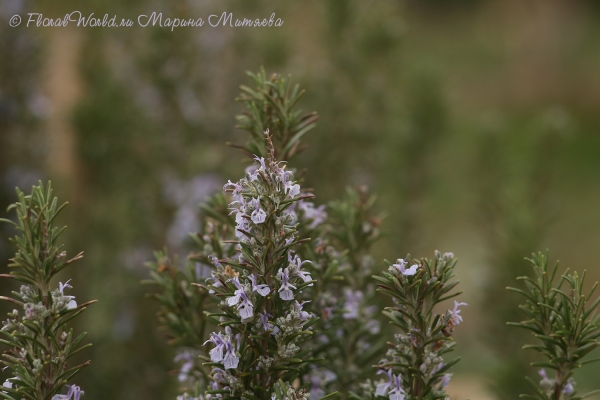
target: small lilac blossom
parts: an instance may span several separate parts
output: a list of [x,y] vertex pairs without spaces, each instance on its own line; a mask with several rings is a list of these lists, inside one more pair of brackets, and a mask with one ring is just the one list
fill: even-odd
[[444,374],[442,378],[441,387],[442,389],[448,386],[449,383],[451,379],[452,375],[453,374]]
[[245,218],[244,217],[242,212],[238,211],[236,215],[236,228],[235,232],[236,236],[239,239],[243,239],[247,238],[247,237],[243,231],[249,231],[250,227],[249,225],[249,221]]
[[405,269],[406,264],[407,266],[407,262],[403,259],[398,259],[396,264],[391,265],[395,268],[395,269],[403,275],[406,276],[411,276],[416,274],[419,267],[417,264],[412,265],[409,269]]
[[256,156],[255,155],[254,160],[260,163],[260,169],[264,170],[262,171],[267,171],[266,164],[265,166],[265,161],[264,157],[260,157]]
[[460,316],[460,310],[457,308],[461,306],[465,306],[469,305],[467,303],[454,301],[454,308],[451,312],[451,320],[454,326],[459,325],[460,322],[462,322],[462,316]]
[[72,280],[70,278],[68,281],[63,284],[62,282],[59,282],[59,289],[60,293],[70,300],[68,304],[67,305],[67,309],[69,310],[77,308],[77,302],[73,299],[75,299],[75,296],[67,296],[63,294],[64,289],[69,288],[74,288],[68,283]]
[[320,225],[326,220],[328,215],[325,210],[325,205],[322,205],[316,208],[313,203],[306,201],[299,201],[298,208],[304,212],[303,216],[305,220],[311,221],[309,228],[313,229]]
[[253,164],[246,167],[245,172],[249,177],[251,182],[252,182],[258,179],[258,167],[254,164]]
[[244,290],[239,281],[239,279],[237,276],[233,278],[228,280],[229,281],[227,282],[232,281],[236,287],[236,289],[233,296],[230,296],[227,300],[228,305],[230,306],[234,306],[238,304],[240,302],[241,298],[241,293],[244,293]]
[[226,335],[224,337],[220,331],[219,334],[211,333],[211,338],[203,344],[205,345],[210,342],[216,346],[209,353],[211,360],[216,363],[223,362],[225,369],[237,368],[239,361],[239,359],[231,342],[232,334],[230,327],[225,328]]
[[539,375],[543,378],[541,379],[548,379],[547,373],[546,373],[545,369],[541,369],[538,371]]
[[209,258],[211,261],[215,266],[216,267],[222,267],[222,264],[221,264],[216,256],[212,255],[213,256],[209,256]]
[[252,317],[253,315],[253,305],[252,303],[246,295],[244,291],[243,293],[242,291],[241,296],[242,301],[241,302],[238,306],[238,310],[241,318],[242,318],[242,322]]
[[346,319],[358,319],[360,310],[360,305],[363,299],[363,293],[360,291],[353,291],[346,287],[345,292],[346,301],[344,305],[345,313],[344,311],[343,318]]
[[249,278],[252,284],[252,290],[258,292],[262,297],[266,296],[270,293],[270,289],[268,285],[266,284],[257,284],[257,280],[256,282],[257,276],[253,274],[249,276]]
[[272,317],[272,315],[266,312],[262,313],[259,312],[258,315],[260,316],[263,327],[264,330],[267,331],[271,330],[273,332],[270,334],[274,335],[278,333],[279,332],[279,328],[268,321],[268,317]]
[[567,383],[563,389],[563,393],[567,395],[571,395],[574,394],[575,388],[574,390],[574,386],[572,382],[567,382]]
[[256,224],[264,223],[266,219],[267,215],[265,211],[261,209],[260,204],[260,200],[261,199],[257,198],[253,200],[251,205],[254,209],[254,210],[251,215],[251,220]]
[[175,362],[186,361],[182,365],[179,372],[178,377],[179,382],[184,382],[189,378],[189,373],[192,369],[194,365],[191,353],[188,350],[177,355],[174,359]]
[[389,400],[404,400],[405,396],[405,393],[401,386],[401,377],[397,375],[392,375],[393,388],[389,391]]
[[293,174],[289,171],[285,171],[284,169],[280,169],[280,176],[284,189],[284,190],[289,196],[293,198],[297,196],[300,192],[300,187],[298,184],[294,184],[293,181],[288,181],[288,176],[290,176]]
[[80,387],[75,385],[71,385],[66,395],[56,395],[52,397],[52,400],[79,400],[80,396],[84,395],[84,393],[80,388]]
[[[239,359],[235,352],[235,350],[230,342],[226,342],[226,350],[225,354],[223,358],[223,364],[225,369],[236,369],[239,363]],[[225,328],[229,330],[229,327]]]
[[310,313],[302,310],[304,304],[311,302],[309,301],[304,301],[301,303],[296,300],[294,304],[294,306],[296,310],[299,314],[302,321],[306,321],[311,315]]
[[211,332],[211,338],[204,343],[203,346],[210,342],[216,346],[211,350],[210,350],[209,354],[211,361],[217,363],[223,360],[223,354],[226,346],[226,342],[223,337],[221,332],[216,334]]
[[291,288],[296,289],[296,286],[292,285],[289,281],[290,278],[289,273],[289,269],[287,266],[284,271],[281,268],[277,274],[277,278],[281,281],[281,285],[278,291],[281,299],[286,300],[293,300],[294,294]]
[[[309,260],[302,261],[298,255],[296,255],[292,258],[291,254],[288,254],[288,262],[292,265],[296,275],[300,277],[305,283],[312,281],[312,277],[311,277],[309,272],[305,271],[302,271],[301,266],[306,263],[313,263]],[[312,282],[311,284],[307,286],[313,286]]]
[[244,201],[241,191],[243,190],[242,186],[240,184],[231,182],[231,180],[229,180],[227,184],[224,185],[223,190],[225,192],[231,192],[234,200],[234,202],[242,204]]
[[297,184],[293,184],[293,182],[287,180],[287,177],[292,175],[293,174],[289,171],[281,170],[280,175],[281,180],[284,187],[285,192],[291,197],[294,198],[300,194],[300,186]]
[[[219,287],[223,286],[220,280],[217,278],[213,276],[206,279],[205,282],[210,283],[211,286],[215,287]],[[212,289],[209,289],[209,293],[212,294],[216,292]]]
[[381,382],[377,385],[375,395],[378,396],[386,396],[388,393],[389,389],[393,383],[393,377],[392,370],[390,369],[388,370],[380,370],[375,374],[387,374],[388,378],[388,382],[384,382],[386,381]]
[[238,306],[238,310],[243,321],[244,320],[253,317],[253,304],[247,296],[244,289],[241,285],[237,276],[229,280],[234,282],[234,283],[237,288],[233,296],[230,296],[227,300],[228,306]]

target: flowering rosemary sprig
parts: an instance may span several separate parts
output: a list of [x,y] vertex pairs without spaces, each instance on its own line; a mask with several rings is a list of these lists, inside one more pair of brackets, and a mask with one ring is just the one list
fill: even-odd
[[389,343],[391,347],[387,354],[388,358],[381,360],[377,366],[379,374],[387,374],[387,379],[379,382],[375,389],[371,384],[367,385],[366,395],[362,397],[352,394],[353,398],[365,398],[387,397],[391,400],[418,399],[439,399],[446,398],[445,387],[452,376],[447,372],[460,358],[445,363],[442,356],[452,350],[455,344],[452,340],[453,329],[463,320],[458,307],[467,304],[454,301],[454,308],[440,315],[434,311],[435,305],[457,296],[462,292],[449,293],[459,282],[452,280],[456,260],[452,253],[441,254],[436,251],[434,260],[420,259],[422,260],[400,259],[394,264],[387,262],[389,269],[380,276],[373,277],[378,283],[377,290],[392,297],[395,306],[386,308],[385,314],[391,319],[390,323],[400,328],[400,333],[395,335],[395,343]]
[[250,399],[277,398],[309,398],[305,388],[294,388],[292,384],[308,361],[303,358],[310,350],[301,350],[299,346],[306,336],[311,334],[309,327],[317,320],[305,309],[305,302],[298,302],[296,295],[315,282],[302,266],[309,261],[300,259],[294,250],[303,240],[297,239],[291,205],[312,196],[302,194],[299,185],[292,180],[292,174],[275,160],[273,146],[267,130],[268,159],[256,156],[257,168],[237,183],[229,182],[223,188],[234,196],[231,206],[236,217],[236,234],[239,253],[237,257],[213,260],[216,267],[210,279],[209,290],[222,300],[219,304],[221,312],[206,314],[219,324],[221,331],[212,333],[206,344],[212,346],[207,364],[212,366],[212,390],[207,391],[207,395],[233,399],[243,397]]
[[539,344],[523,346],[524,349],[532,349],[541,353],[548,360],[544,362],[533,362],[532,366],[542,367],[539,372],[542,379],[537,385],[530,377],[525,377],[535,391],[535,395],[522,394],[520,397],[545,400],[572,400],[583,399],[600,392],[596,390],[584,395],[577,395],[573,378],[574,370],[585,364],[600,361],[600,359],[582,361],[583,357],[599,346],[597,339],[600,335],[600,317],[594,312],[600,303],[600,298],[587,305],[598,283],[597,281],[587,294],[583,294],[583,286],[585,278],[585,270],[581,277],[575,272],[569,275],[567,270],[556,283],[558,263],[549,270],[547,254],[537,253],[529,259],[535,274],[534,279],[527,276],[516,278],[523,281],[526,289],[507,288],[522,295],[526,298],[525,304],[519,307],[529,319],[519,323],[507,323],[528,330],[539,340]]
[[66,324],[94,301],[78,305],[73,296],[65,294],[65,290],[73,288],[68,281],[53,289],[51,282],[54,276],[69,265],[83,257],[83,252],[69,259],[58,243],[59,237],[64,230],[55,226],[55,219],[67,203],[59,207],[57,199],[53,198],[50,183],[45,189],[41,182],[33,189],[31,195],[25,195],[17,188],[18,201],[10,206],[8,210],[16,210],[17,222],[1,219],[17,228],[18,234],[12,241],[17,246],[17,252],[8,267],[15,269],[9,274],[3,274],[2,277],[15,279],[23,283],[19,292],[13,292],[14,297],[0,297],[16,305],[21,311],[16,309],[8,314],[9,319],[3,322],[1,342],[9,347],[2,355],[1,362],[14,374],[3,385],[0,398],[10,399],[53,400],[78,400],[83,393],[78,386],[70,385],[67,394],[58,394],[71,378],[88,365],[90,361],[74,366],[69,366],[68,361],[74,354],[92,344],[79,346],[86,333],[73,337],[73,329],[68,329]]
[[275,151],[275,156],[278,160],[287,161],[307,148],[300,145],[300,140],[306,133],[315,128],[318,116],[315,112],[303,114],[301,110],[294,109],[304,92],[298,84],[291,86],[290,79],[274,74],[268,79],[265,72],[262,68],[257,74],[247,72],[255,84],[255,88],[241,86],[242,93],[236,100],[244,103],[247,109],[243,114],[237,116],[238,128],[248,131],[252,138],[245,146],[230,144],[241,149],[250,157],[257,156],[267,157],[268,150],[263,139],[263,132],[268,129],[271,133]]

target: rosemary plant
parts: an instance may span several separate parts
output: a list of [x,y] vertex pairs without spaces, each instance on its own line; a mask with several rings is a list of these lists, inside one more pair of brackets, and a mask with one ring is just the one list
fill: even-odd
[[445,389],[451,377],[449,370],[460,358],[445,363],[442,356],[453,350],[455,343],[452,339],[453,330],[462,320],[459,307],[467,304],[454,301],[454,308],[441,314],[435,312],[434,307],[444,301],[458,296],[461,292],[449,293],[459,282],[452,280],[456,260],[451,252],[442,254],[436,251],[434,260],[420,259],[422,260],[400,259],[394,264],[386,262],[390,268],[379,276],[372,277],[378,282],[377,290],[391,297],[396,305],[386,308],[385,314],[391,319],[390,324],[397,326],[400,330],[387,353],[388,358],[382,359],[377,366],[379,374],[386,374],[388,379],[380,382],[375,387],[369,380],[363,387],[363,397],[353,393],[352,398],[362,399],[366,398],[387,397],[391,400],[434,399],[443,399],[447,397]]
[[299,371],[308,360],[302,359],[309,351],[302,351],[298,345],[307,336],[313,334],[308,328],[317,320],[303,308],[306,302],[299,302],[295,296],[307,287],[313,285],[312,277],[302,267],[309,260],[301,260],[294,250],[303,241],[296,237],[295,221],[290,209],[291,205],[313,195],[301,193],[300,186],[292,180],[292,174],[275,160],[272,142],[267,130],[266,135],[269,152],[268,158],[257,157],[258,167],[238,182],[225,184],[225,190],[233,195],[231,206],[236,216],[236,234],[240,251],[239,256],[222,260],[214,259],[215,268],[208,291],[223,299],[219,304],[222,312],[207,314],[221,326],[221,331],[212,333],[207,343],[213,344],[208,361],[212,367],[212,389],[206,392],[210,395],[222,395],[226,398],[238,398],[261,399],[269,397],[280,399],[309,398],[305,388],[296,388],[291,385],[299,375]]
[[74,296],[66,294],[65,290],[71,289],[70,280],[56,286],[51,282],[57,273],[84,256],[82,252],[69,259],[58,240],[64,228],[55,227],[55,219],[66,204],[59,206],[57,199],[52,197],[51,184],[44,187],[41,183],[33,188],[31,195],[26,195],[17,188],[18,201],[7,208],[16,211],[17,223],[3,218],[2,221],[14,225],[19,233],[11,241],[17,246],[17,252],[9,265],[14,270],[9,274],[2,274],[1,277],[14,279],[22,283],[19,292],[13,292],[13,297],[0,296],[0,299],[13,303],[17,308],[9,314],[0,331],[3,337],[0,341],[8,347],[1,361],[13,374],[3,385],[0,397],[5,399],[58,400],[79,400],[83,392],[77,385],[70,385],[66,394],[60,394],[65,384],[91,362],[75,365],[71,364],[70,357],[92,344],[80,345],[86,333],[74,337],[73,330],[68,328],[67,323],[86,309],[95,300],[78,305]]
[[537,383],[529,377],[525,377],[534,390],[534,395],[523,394],[519,397],[544,400],[572,400],[583,399],[600,392],[596,390],[583,395],[577,395],[573,373],[584,364],[600,361],[600,359],[581,360],[599,345],[597,339],[600,335],[600,317],[594,313],[600,301],[600,297],[588,305],[597,285],[597,281],[586,295],[583,291],[585,272],[580,276],[575,272],[569,275],[568,270],[561,276],[557,276],[558,263],[552,268],[548,268],[548,254],[536,253],[529,259],[535,274],[534,278],[524,276],[519,278],[526,286],[525,290],[509,287],[508,289],[523,295],[526,299],[525,304],[519,307],[529,319],[519,323],[507,323],[511,325],[529,330],[538,341],[536,345],[527,345],[522,348],[536,350],[547,359],[542,362],[532,362],[532,366],[543,367],[538,371],[542,379]]

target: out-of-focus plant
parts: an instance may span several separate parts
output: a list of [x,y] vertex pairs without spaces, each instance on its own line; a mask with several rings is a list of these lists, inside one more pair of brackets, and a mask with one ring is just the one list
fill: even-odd
[[326,360],[323,368],[311,370],[310,377],[313,386],[310,392],[323,394],[327,391],[337,391],[344,397],[349,391],[358,389],[358,384],[372,374],[372,364],[377,360],[385,343],[381,333],[380,308],[371,276],[376,271],[376,262],[369,253],[370,247],[380,236],[379,226],[382,216],[375,216],[371,210],[376,196],[370,196],[364,187],[354,189],[350,187],[343,199],[331,202],[328,206],[328,213],[330,217],[312,246],[306,246],[312,251],[311,258],[316,261],[312,266],[317,283],[311,294],[313,302],[313,310],[321,316],[314,328],[319,332],[318,339],[319,344],[314,351],[315,356]]
[[18,292],[13,292],[14,297],[0,297],[18,306],[22,311],[16,309],[8,314],[9,318],[3,322],[1,343],[10,347],[4,352],[2,362],[15,375],[3,384],[0,397],[7,399],[58,400],[78,400],[83,393],[77,385],[69,385],[68,394],[59,394],[68,381],[91,362],[75,365],[70,364],[71,357],[92,344],[80,345],[86,333],[75,336],[66,324],[86,309],[95,300],[78,305],[73,296],[65,294],[65,290],[73,288],[68,281],[54,289],[51,280],[63,269],[84,256],[82,252],[69,259],[58,240],[64,228],[55,227],[55,219],[66,204],[59,206],[57,198],[53,198],[50,183],[45,188],[40,181],[29,196],[17,189],[18,201],[7,209],[16,211],[17,222],[5,219],[0,220],[12,224],[19,232],[12,241],[18,250],[8,267],[15,269],[1,277],[14,279],[23,283]]
[[557,277],[558,263],[552,268],[548,268],[548,254],[536,253],[529,259],[534,271],[534,277],[524,276],[519,278],[526,286],[525,290],[509,287],[508,289],[526,297],[525,304],[518,307],[527,315],[528,320],[518,323],[507,324],[529,330],[538,341],[536,345],[527,345],[522,348],[536,350],[547,359],[543,362],[532,362],[532,366],[543,367],[538,371],[542,379],[539,384],[529,377],[525,377],[535,391],[534,395],[523,394],[519,397],[546,400],[569,400],[584,399],[600,392],[596,390],[584,395],[577,395],[573,373],[584,364],[600,361],[600,359],[581,360],[599,345],[597,338],[600,337],[600,317],[596,313],[600,298],[590,303],[589,302],[597,285],[597,281],[588,293],[584,293],[585,270],[581,277],[575,272],[569,275],[568,270],[561,276]]
[[[526,125],[504,126],[511,123],[499,117],[493,120],[492,128],[481,139],[475,176],[478,187],[478,211],[479,223],[484,230],[488,242],[491,266],[483,298],[484,306],[488,311],[484,320],[487,333],[484,338],[498,359],[490,372],[491,388],[498,399],[510,400],[527,390],[528,386],[521,376],[527,375],[532,355],[518,350],[526,337],[525,332],[511,330],[505,323],[518,318],[518,298],[510,297],[501,302],[496,299],[505,297],[504,288],[512,283],[515,277],[525,274],[527,266],[522,257],[539,246],[555,214],[553,183],[557,181],[557,174],[560,169],[562,141],[568,123],[557,121],[556,114],[561,114],[559,110],[551,109],[542,116],[528,119]],[[569,120],[565,115],[562,119]]]
[[197,243],[198,250],[188,255],[182,266],[165,251],[155,252],[156,261],[148,264],[151,278],[142,283],[158,286],[159,291],[148,295],[157,300],[160,304],[158,315],[161,330],[166,334],[169,344],[177,348],[179,352],[174,361],[183,361],[177,378],[184,388],[197,396],[204,392],[208,384],[209,369],[203,367],[199,355],[207,355],[208,351],[203,345],[206,339],[207,331],[214,329],[215,324],[205,316],[204,311],[216,312],[216,298],[209,296],[207,289],[202,287],[214,267],[212,257],[220,259],[233,256],[235,252],[234,246],[229,241],[233,236],[234,219],[229,216],[228,203],[223,195],[217,195],[210,198],[201,206],[205,215],[204,233],[190,234],[191,238]]
[[406,259],[398,259],[394,265],[386,261],[389,266],[388,271],[373,277],[378,283],[378,291],[391,297],[396,305],[386,308],[385,314],[391,319],[390,323],[401,329],[387,353],[388,358],[381,360],[378,365],[378,374],[385,374],[389,377],[375,385],[369,381],[363,385],[364,395],[351,394],[356,399],[387,397],[391,400],[418,399],[447,399],[445,389],[451,377],[449,370],[460,358],[445,363],[442,356],[453,350],[455,343],[451,340],[454,329],[462,320],[459,307],[467,304],[455,302],[453,309],[441,314],[434,311],[435,306],[444,301],[459,296],[462,292],[450,293],[459,281],[452,280],[456,261],[452,253],[440,253],[436,251],[434,260],[411,260],[409,255]]

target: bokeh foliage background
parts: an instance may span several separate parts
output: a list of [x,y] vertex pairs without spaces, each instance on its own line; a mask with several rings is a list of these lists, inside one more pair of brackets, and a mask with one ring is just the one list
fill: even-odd
[[[72,280],[78,300],[100,299],[79,323],[95,346],[84,356],[94,363],[77,378],[88,399],[166,399],[175,397],[174,355],[156,331],[155,306],[138,283],[148,275],[144,264],[159,247],[182,252],[186,232],[197,229],[197,203],[228,179],[238,179],[244,168],[238,152],[224,145],[225,141],[245,141],[245,133],[235,130],[235,116],[243,107],[234,101],[241,84],[250,84],[246,70],[287,73],[308,90],[301,102],[302,109],[320,113],[319,127],[304,139],[309,146],[296,163],[307,168],[306,184],[315,188],[317,204],[341,197],[346,185],[368,185],[378,196],[377,208],[388,212],[383,227],[387,234],[374,252],[379,259],[394,259],[404,255],[427,256],[435,249],[454,252],[460,260],[458,271],[469,307],[464,311],[465,323],[457,330],[458,350],[464,358],[449,391],[457,398],[514,399],[522,389],[530,355],[518,353],[525,336],[506,327],[503,322],[523,318],[514,309],[519,300],[503,289],[528,269],[522,258],[534,251],[551,248],[551,258],[560,258],[563,265],[600,276],[600,65],[600,4],[590,0],[437,0],[415,1],[321,0],[279,2],[230,0],[174,1],[91,1],[76,4],[66,1],[0,0],[0,211],[15,199],[14,186],[27,188],[38,179],[52,179],[60,198],[71,203],[63,217],[70,253],[85,250],[85,258]],[[281,28],[90,28],[9,28],[9,17],[38,11],[53,19],[75,10],[132,18],[155,11],[171,17],[204,17],[232,10],[235,17],[264,18],[274,12],[286,22]],[[3,266],[14,250],[8,243],[9,228],[0,227],[0,259]],[[598,373],[590,370],[578,376],[581,390],[600,380]],[[2,292],[12,289],[8,282],[0,282]]]

